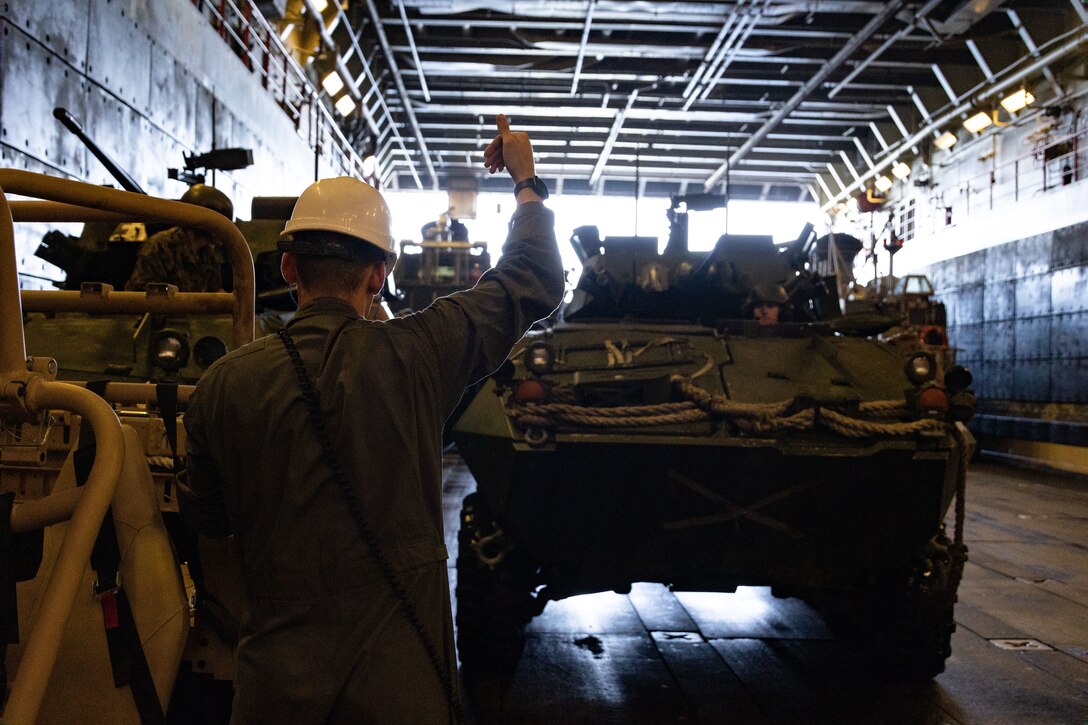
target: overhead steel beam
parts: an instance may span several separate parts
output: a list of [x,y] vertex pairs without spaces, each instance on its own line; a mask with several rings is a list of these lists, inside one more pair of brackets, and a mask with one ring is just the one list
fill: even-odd
[[988,81],[993,81],[993,72],[982,55],[977,45],[973,39],[967,39],[965,42],[976,62]]
[[916,12],[913,20],[908,24],[891,35],[872,53],[855,66],[847,76],[828,92],[828,97],[833,98],[871,64],[875,62],[882,54],[896,42],[915,29],[918,23],[922,19],[943,0],[930,0]]
[[709,48],[705,57],[698,67],[682,93],[683,98],[688,98],[692,93],[715,58],[720,47],[727,34],[736,21],[738,15],[737,11],[741,8],[746,0],[738,0],[734,9],[726,18],[720,30]]
[[[912,87],[908,87],[908,92],[912,101],[923,117],[926,121],[930,121],[930,114],[916,90]],[[952,100],[954,103],[957,99],[953,97]]]
[[413,35],[404,5],[403,0],[397,0],[397,5],[411,50],[412,57],[418,73],[418,77],[425,100],[430,103],[430,94]]
[[638,96],[638,90],[634,89],[630,94],[624,108],[616,113],[614,121],[600,153],[599,158],[590,176],[589,183],[591,187],[595,186],[599,180],[620,132],[627,114],[631,109]]
[[810,79],[798,90],[796,94],[744,143],[703,183],[708,192],[731,165],[735,167],[740,160],[784,120],[817,88],[834,72],[890,18],[896,14],[904,4],[904,0],[892,0],[859,31],[857,35],[838,52]]
[[588,4],[584,26],[581,38],[569,96],[577,96],[577,89],[580,75],[584,59],[585,52],[592,24],[592,17],[597,0],[588,0]]
[[874,122],[869,122],[869,128],[873,133],[885,153],[889,150],[889,146],[879,129]]
[[[1059,61],[1069,54],[1075,52],[1083,52],[1083,46],[1088,43],[1088,29],[1080,28],[1077,32],[1067,34],[1068,40],[1050,52],[1040,57],[1034,62],[994,84],[984,91],[967,98],[961,103],[953,107],[916,132],[913,136],[897,145],[897,149],[915,145],[950,123],[958,123],[961,115],[977,105],[982,106],[1009,89],[1018,85],[1035,73]],[[897,158],[896,153],[888,153],[887,157],[879,162],[858,182],[849,186],[844,192],[848,193],[855,188],[860,188],[868,177],[874,176],[895,162]],[[821,208],[826,211],[833,205],[837,197],[833,198]]]
[[840,150],[839,153],[840,157],[847,169],[851,174],[855,181],[859,181],[860,179],[857,171],[849,157],[845,151]]
[[392,78],[402,101],[405,115],[414,134],[421,153],[421,159],[430,177],[433,190],[438,188],[438,177],[430,158],[425,139],[420,128],[408,94],[403,82],[396,59],[392,51],[383,27],[381,23],[381,19],[373,0],[366,0],[367,6],[372,19],[375,30],[389,66]]
[[846,187],[834,167],[830,162],[825,165],[832,176],[843,193],[846,191]]
[[[359,80],[350,73],[346,67],[345,58],[352,54],[357,55],[370,88],[376,89],[378,85],[366,57],[362,52],[356,33],[349,23],[345,22],[343,26],[347,34],[351,48],[349,54],[341,54],[337,45],[322,23],[316,23],[323,45],[334,50],[337,57],[336,64],[343,77],[351,81],[348,85],[348,90],[352,97],[363,106],[363,112],[376,138],[380,138],[386,131],[378,126],[376,119],[368,105],[363,101],[359,89]],[[377,98],[380,106],[384,113],[388,129],[393,135],[404,154],[408,153],[403,139],[393,121],[383,97],[379,91]],[[319,17],[312,0],[303,0],[312,17]],[[415,180],[418,188],[422,188],[422,183],[413,167],[411,173]],[[335,12],[339,14],[343,13],[342,8],[337,7]],[[379,163],[380,168],[386,168]]]
[[1088,24],[1088,9],[1085,8],[1084,0],[1071,0],[1074,10],[1079,17],[1082,24]]
[[[1029,51],[1032,57],[1038,58],[1039,52],[1037,47],[1015,10],[1007,8],[1006,12],[1011,22]],[[1042,71],[1043,75],[1051,85],[1055,93],[1056,97],[1061,98],[1065,97],[1065,92],[1048,66],[1043,66]]]
[[937,64],[933,64],[932,67],[933,72],[943,89],[949,97],[950,101],[954,103],[958,101],[958,97],[943,72]]
[[704,84],[702,91],[699,95],[701,99],[706,99],[742,48],[756,26],[760,16],[770,0],[764,0],[762,7],[757,8],[753,7],[750,15],[746,16],[747,22],[744,28],[739,30],[739,36],[721,55],[720,63],[717,68],[707,75],[710,76]]
[[873,161],[866,149],[862,141],[856,136],[852,136],[852,138],[858,151],[869,168],[873,167]]

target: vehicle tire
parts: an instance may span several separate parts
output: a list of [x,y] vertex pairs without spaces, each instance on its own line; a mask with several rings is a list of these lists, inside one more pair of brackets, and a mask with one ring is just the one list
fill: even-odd
[[[466,497],[462,506],[457,565],[457,645],[461,661],[466,668],[479,672],[507,674],[515,670],[524,648],[524,627],[536,613],[533,578],[535,567],[525,554],[505,541],[482,497],[474,493]],[[481,546],[486,548],[482,559],[480,552]]]
[[894,571],[874,574],[861,586],[847,590],[818,592],[809,601],[824,618],[830,629],[860,655],[864,666],[878,679],[910,685],[923,685],[945,670],[945,660],[951,655],[951,636],[955,629],[954,604],[963,564],[962,558],[954,556],[951,542],[942,534],[933,538],[915,565]]

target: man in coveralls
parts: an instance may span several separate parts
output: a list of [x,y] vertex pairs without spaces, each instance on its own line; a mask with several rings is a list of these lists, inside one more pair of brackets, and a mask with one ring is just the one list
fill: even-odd
[[499,133],[484,152],[489,172],[509,170],[518,202],[500,261],[471,289],[437,300],[422,312],[381,323],[361,318],[395,260],[387,206],[377,190],[351,178],[319,180],[299,198],[283,234],[281,271],[288,284],[297,284],[299,309],[286,325],[316,390],[329,438],[368,524],[400,581],[437,655],[435,664],[362,538],[325,457],[302,396],[291,358],[276,335],[263,338],[221,357],[200,379],[184,419],[188,435],[187,480],[180,489],[182,510],[193,527],[209,536],[235,535],[241,551],[247,599],[238,642],[233,723],[445,723],[456,718],[457,676],[442,520],[441,481],[441,427],[468,385],[497,369],[532,322],[547,316],[560,302],[564,283],[552,214],[541,202],[548,192],[535,175],[532,147],[526,133],[511,132],[505,116],[498,116]]

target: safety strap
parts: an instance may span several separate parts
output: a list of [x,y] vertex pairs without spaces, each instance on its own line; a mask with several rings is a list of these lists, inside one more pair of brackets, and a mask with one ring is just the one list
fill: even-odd
[[164,503],[170,503],[172,496],[172,486],[180,472],[178,452],[177,419],[178,405],[178,384],[174,382],[161,382],[156,385],[156,394],[158,407],[164,423],[165,433],[171,449],[173,468],[173,476],[164,483],[163,498]]
[[[111,505],[105,515],[93,548],[90,562],[96,576],[92,591],[101,604],[107,644],[115,687],[130,686],[135,706],[144,725],[157,725],[166,722],[127,597],[119,582],[118,576],[121,560]],[[84,486],[94,461],[96,446],[93,433],[89,425],[81,425],[79,444],[73,456],[76,486]],[[108,381],[92,381],[87,384],[88,389],[102,397]]]
[[453,720],[460,725],[466,722],[463,706],[456,690],[451,673],[434,642],[425,629],[416,609],[364,515],[361,504],[356,496],[330,437],[317,393],[288,329],[280,329],[277,333],[295,369],[297,383],[313,429],[322,451],[324,462],[332,473],[341,495],[353,518],[357,529],[384,577],[396,596],[410,624],[420,641],[442,686]]
[[18,534],[13,534],[10,527],[10,517],[15,498],[15,492],[0,494],[0,644],[17,643],[19,639],[16,583],[32,579],[36,576],[42,560],[43,542],[43,532],[40,530]]

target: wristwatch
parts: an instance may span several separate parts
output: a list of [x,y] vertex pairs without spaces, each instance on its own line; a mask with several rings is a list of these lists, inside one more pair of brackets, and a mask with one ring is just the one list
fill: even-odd
[[523,189],[530,188],[542,199],[547,199],[549,196],[549,192],[543,180],[536,176],[523,180],[515,185],[514,190],[515,196]]

